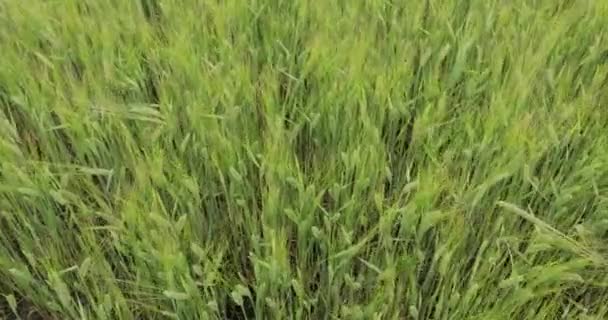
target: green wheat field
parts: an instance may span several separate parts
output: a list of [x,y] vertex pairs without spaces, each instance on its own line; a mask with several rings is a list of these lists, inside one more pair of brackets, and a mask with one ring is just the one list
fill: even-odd
[[0,0],[0,319],[109,319],[375,319],[416,320],[608,319],[608,0],[587,0]]

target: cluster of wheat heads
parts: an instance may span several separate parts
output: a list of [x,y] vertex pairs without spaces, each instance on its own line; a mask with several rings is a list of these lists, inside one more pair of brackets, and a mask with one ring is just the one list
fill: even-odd
[[244,0],[0,0],[0,319],[607,319],[608,307],[608,2],[597,0],[555,1],[545,0],[372,0],[368,1]]

